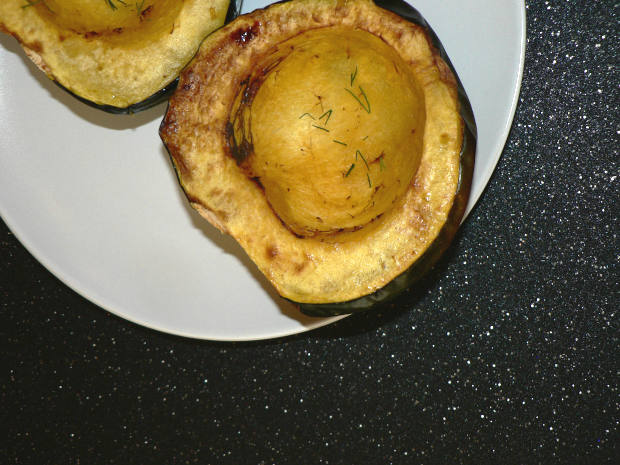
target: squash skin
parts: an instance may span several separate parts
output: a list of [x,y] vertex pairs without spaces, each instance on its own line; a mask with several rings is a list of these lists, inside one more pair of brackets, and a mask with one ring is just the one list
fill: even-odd
[[[124,31],[119,27],[112,33],[104,28],[100,31],[87,32],[50,21],[54,13],[44,0],[29,3],[24,0],[4,0],[0,5],[0,31],[14,36],[33,63],[61,88],[87,105],[114,114],[131,114],[148,109],[166,100],[175,89],[180,71],[193,56],[204,36],[238,15],[237,1],[221,0],[192,0],[180,3],[176,0],[159,0],[159,5],[149,0],[143,3],[144,21],[140,18],[140,24],[148,25],[152,19],[145,14],[158,9],[159,15],[165,17],[168,3],[179,9],[172,25],[170,33],[164,31],[146,32],[142,39],[140,31]],[[134,3],[113,0],[108,8],[114,10],[134,8]],[[191,16],[204,18],[202,22],[189,20]],[[114,66],[107,67],[107,60],[114,62]],[[146,70],[137,73],[133,68]]]
[[[205,68],[217,65],[217,60],[222,59],[231,67],[239,57],[233,55],[224,57],[227,43],[234,40],[241,49],[247,47],[258,36],[260,40],[261,27],[268,23],[260,11],[243,17],[240,23],[228,26],[208,39],[207,49],[202,50],[182,76],[179,89],[172,99],[167,113],[160,128],[160,134],[170,154],[181,184],[190,202],[205,218],[222,231],[230,233],[239,241],[262,271],[272,282],[283,296],[297,303],[309,313],[320,314],[350,313],[363,300],[372,303],[368,296],[379,289],[388,289],[385,285],[404,273],[408,266],[392,275],[385,274],[370,285],[365,285],[360,298],[344,298],[354,285],[350,283],[345,291],[338,289],[339,281],[332,283],[330,288],[322,288],[318,296],[308,292],[295,295],[295,286],[284,288],[278,286],[279,275],[287,273],[287,269],[269,268],[273,262],[290,260],[293,272],[312,274],[312,269],[317,266],[311,253],[305,252],[303,242],[290,236],[291,246],[284,255],[278,247],[277,240],[267,239],[265,252],[259,247],[249,231],[239,230],[235,209],[240,205],[267,211],[268,207],[251,195],[260,193],[260,188],[252,187],[231,161],[232,157],[217,157],[205,153],[205,166],[199,166],[200,151],[213,150],[226,145],[225,120],[210,119],[208,115],[197,116],[196,127],[188,131],[193,134],[200,127],[210,135],[191,141],[182,136],[194,107],[208,108],[216,104],[212,95],[200,95],[197,90],[211,85],[210,80],[217,79],[214,74],[206,73]],[[293,0],[294,5],[290,7],[292,22],[308,20],[313,22],[314,27],[330,26],[330,21],[355,21],[349,17],[364,18],[377,12],[367,2],[341,1],[318,2],[322,7],[308,11],[309,2]],[[321,253],[339,255],[352,270],[359,264],[363,264],[366,255],[358,255],[353,258],[348,252],[355,252],[354,241],[362,236],[354,234],[343,243],[336,239],[330,243],[315,241],[312,246]],[[454,198],[446,199],[441,207],[443,213],[436,213],[434,226],[428,226],[424,219],[412,218],[412,222],[420,225],[422,229],[431,228],[430,235],[435,236],[441,230],[450,211],[457,212],[450,215],[450,223],[454,216],[459,216],[457,223],[461,220],[457,210],[452,208]],[[457,88],[455,78],[434,50],[437,69],[447,93],[456,102]],[[217,167],[220,177],[244,183],[244,187],[234,193],[220,189],[205,176],[208,171]],[[398,24],[396,32],[385,30],[389,37],[400,37],[402,28],[411,29],[390,14],[377,13],[377,22],[382,25],[395,20]],[[463,179],[468,178],[461,163],[457,161],[456,167],[443,172],[454,180],[454,189],[450,195],[455,196],[459,175]],[[258,235],[271,236],[274,230],[283,226],[268,218]],[[424,250],[408,252],[415,263],[432,242],[424,239]],[[224,107],[232,98],[230,88],[221,88]],[[277,14],[285,18],[289,7],[282,4],[275,7]],[[461,118],[454,130],[462,137],[463,123]],[[461,198],[468,194],[467,182],[462,182]],[[204,194],[209,188],[214,195],[205,202]],[[204,178],[208,184],[203,188],[194,181]],[[231,87],[239,86],[243,76],[232,81]],[[276,232],[274,237],[285,238],[284,233]],[[463,142],[458,142],[457,159]],[[428,46],[426,37],[420,46]],[[391,234],[393,240],[399,240],[396,234]],[[268,24],[276,23],[278,18],[274,18]],[[397,291],[390,287],[389,295]],[[418,35],[421,28],[413,28]],[[333,265],[330,271],[338,271]],[[373,306],[364,304],[363,309]],[[267,257],[261,257],[260,253],[265,253]],[[296,34],[295,28],[290,34]],[[283,24],[282,29],[289,27]],[[238,196],[237,200],[230,196]]]
[[177,78],[166,86],[145,99],[141,101],[126,107],[118,107],[111,105],[99,104],[82,97],[63,86],[58,81],[54,81],[55,84],[63,90],[81,102],[91,107],[108,113],[115,114],[124,115],[137,113],[149,109],[166,101],[174,91],[178,84],[178,78]]

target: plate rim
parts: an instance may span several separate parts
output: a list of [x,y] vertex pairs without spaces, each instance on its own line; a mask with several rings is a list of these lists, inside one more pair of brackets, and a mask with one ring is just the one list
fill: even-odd
[[[329,325],[347,317],[351,315],[341,315],[324,318],[317,318],[316,323],[303,325],[278,331],[238,337],[210,335],[166,328],[165,326],[143,320],[121,311],[105,303],[94,289],[82,289],[77,279],[60,269],[41,251],[28,239],[28,235],[21,230],[17,223],[6,210],[3,202],[0,202],[0,214],[7,227],[17,240],[30,254],[37,261],[58,280],[84,299],[109,313],[139,326],[167,334],[197,340],[219,342],[248,342],[275,339],[302,334]],[[467,209],[462,220],[464,222],[467,218],[488,186],[489,181],[499,162],[512,126],[519,100],[524,70],[525,55],[527,39],[526,10],[525,0],[516,0],[519,4],[519,14],[518,19],[521,23],[518,72],[506,122],[502,131],[498,136],[492,152],[494,160],[482,174],[481,178],[484,182],[471,194]]]
[[462,222],[466,220],[473,209],[477,205],[480,198],[487,188],[491,177],[494,172],[502,156],[505,145],[511,130],[518,105],[524,72],[525,57],[527,41],[527,17],[525,0],[516,0],[519,4],[519,19],[521,23],[521,40],[519,46],[519,65],[515,88],[513,93],[509,111],[509,116],[501,134],[497,139],[497,142],[492,152],[496,154],[494,162],[489,165],[486,171],[482,173],[481,177],[484,181],[481,187],[471,192],[469,201]]

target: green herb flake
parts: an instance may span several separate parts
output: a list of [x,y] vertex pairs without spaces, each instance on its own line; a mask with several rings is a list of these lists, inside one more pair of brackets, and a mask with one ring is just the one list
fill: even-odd
[[22,5],[21,8],[23,9],[34,6],[42,1],[43,0],[25,0],[26,2],[26,4]]
[[26,2],[25,4],[21,6],[22,10],[27,8],[32,7],[40,3],[44,5],[44,6],[50,13],[54,13],[54,12],[49,6],[46,2],[45,0],[25,0]]
[[382,155],[379,159],[380,171],[384,171],[385,169],[384,157]]
[[322,120],[326,115],[327,117],[325,121],[325,124],[326,126],[331,116],[332,112],[332,110],[330,109],[323,114],[317,119]]
[[341,141],[337,140],[334,139],[333,142],[344,146],[347,146],[347,144]]
[[370,104],[367,96],[360,84],[359,88],[360,90],[360,91],[366,102],[366,107],[364,107],[369,114],[371,112],[370,108]]
[[372,186],[371,180],[368,173],[367,172],[367,177],[369,188],[373,187]]
[[323,127],[313,124],[312,125],[312,126],[318,129],[322,130],[326,132],[330,132],[327,128]]
[[366,166],[367,170],[369,170],[369,166],[365,158],[361,152],[362,151],[356,150],[356,154],[355,159],[357,160],[359,155],[361,158]]
[[359,87],[362,96],[367,104],[364,104],[360,98],[354,93],[349,89],[345,88],[344,90],[348,92],[359,104],[366,112],[370,114],[371,113],[370,104],[368,99],[365,93],[361,87],[360,85]]
[[355,167],[355,163],[351,164],[351,165],[348,170],[344,176],[344,177],[348,177],[351,172],[354,168]]
[[298,118],[301,119],[305,117],[305,116],[309,116],[310,118],[314,120],[315,118],[309,113],[304,113]]
[[354,73],[351,73],[350,78],[350,86],[353,86],[353,84],[357,75],[358,71],[358,69],[357,65],[356,65]]
[[117,6],[114,4],[112,0],[106,0],[108,4],[112,10],[117,10]]

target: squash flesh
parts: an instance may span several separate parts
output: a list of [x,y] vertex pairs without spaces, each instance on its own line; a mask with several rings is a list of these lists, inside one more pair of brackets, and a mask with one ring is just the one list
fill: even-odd
[[315,29],[294,37],[280,45],[278,52],[268,57],[258,68],[269,70],[251,103],[251,136],[253,151],[243,163],[250,177],[256,177],[265,190],[266,197],[277,214],[294,233],[304,237],[360,228],[386,212],[405,192],[419,164],[424,127],[424,98],[407,66],[393,49],[375,36],[363,31],[333,27]]
[[[179,88],[172,99],[160,132],[174,162],[181,184],[193,206],[217,227],[233,236],[282,295],[291,300],[303,303],[344,302],[373,293],[409,268],[432,243],[445,223],[457,190],[463,126],[458,110],[454,77],[432,48],[423,29],[364,1],[347,2],[334,0],[319,2],[295,0],[239,18],[210,37],[181,79]],[[320,27],[339,27],[363,31],[383,40],[398,53],[410,68],[416,84],[423,94],[425,121],[419,166],[406,191],[377,219],[361,228],[325,236],[299,237],[274,212],[262,189],[239,164],[231,151],[229,123],[232,109],[239,98],[238,91],[257,64],[279,44],[305,31]]]
[[207,2],[200,0],[146,0],[142,3],[121,2],[110,0],[115,9],[105,0],[42,0],[30,6],[23,0],[3,0],[0,4],[0,29],[16,37],[32,61],[52,79],[80,98],[98,105],[125,108],[143,101],[171,83],[191,58],[206,35],[223,24],[229,0],[214,0]]
[[[78,33],[102,37],[109,40],[121,34],[128,34],[135,31],[148,31],[141,33],[147,36],[154,33],[158,29],[170,27],[181,8],[182,4],[174,0],[152,0],[143,2],[120,2],[116,0],[47,0],[36,3],[32,7],[38,15],[60,30],[71,30]],[[117,31],[121,27],[123,31]]]

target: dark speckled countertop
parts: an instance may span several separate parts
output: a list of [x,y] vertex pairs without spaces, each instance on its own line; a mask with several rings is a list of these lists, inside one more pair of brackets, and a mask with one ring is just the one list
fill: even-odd
[[3,224],[0,233],[0,293],[2,352],[0,464],[312,464],[490,463],[507,464],[619,464],[619,369],[618,197],[619,155],[618,3],[614,0],[528,1],[528,38],[524,80],[514,125],[496,172],[451,250],[418,290],[409,292],[380,314],[359,315],[300,336],[257,343],[215,343],[185,339],[148,330],[108,314],[64,286],[28,254]]

